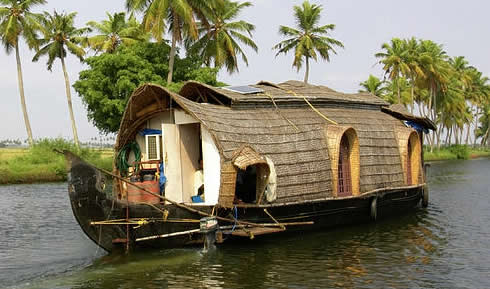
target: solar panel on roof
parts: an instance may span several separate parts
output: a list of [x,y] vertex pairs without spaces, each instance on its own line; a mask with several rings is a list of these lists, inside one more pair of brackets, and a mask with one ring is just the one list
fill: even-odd
[[223,87],[223,89],[224,89],[242,94],[247,94],[260,93],[265,91],[262,89],[250,86],[229,86],[227,87]]

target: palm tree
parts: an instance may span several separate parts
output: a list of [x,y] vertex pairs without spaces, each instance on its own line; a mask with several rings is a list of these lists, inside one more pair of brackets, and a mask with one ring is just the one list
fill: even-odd
[[[458,57],[450,58],[449,63],[460,86],[461,92],[466,101],[467,101],[473,105],[475,105],[475,95],[470,92],[473,86],[471,74],[472,67],[470,67],[468,62],[463,55]],[[466,113],[462,115],[465,119],[464,125],[465,123],[467,126],[466,141],[464,142],[468,145],[471,127],[473,119],[471,114],[469,115]],[[467,105],[466,110],[471,110],[471,108]],[[461,136],[464,134],[461,132]],[[452,81],[453,84],[455,81]]]
[[5,6],[0,6],[0,41],[4,46],[8,55],[14,47],[15,50],[17,66],[18,83],[21,102],[22,111],[28,138],[29,145],[33,146],[33,138],[32,131],[27,111],[23,83],[23,77],[19,49],[19,41],[21,37],[25,40],[29,48],[33,48],[37,49],[38,46],[36,40],[37,36],[35,31],[38,24],[36,14],[32,13],[31,9],[37,5],[45,4],[46,0],[0,0],[0,5],[7,5]]
[[[410,103],[410,82],[404,77],[400,77],[395,80],[391,81],[386,81],[385,88],[386,86],[386,92],[382,96],[383,99],[392,104],[398,103],[402,104],[406,106]],[[400,93],[400,98],[399,100],[398,93]]]
[[[237,56],[241,55],[243,61],[248,65],[247,57],[237,42],[240,42],[252,48],[257,52],[258,50],[257,46],[251,38],[255,26],[245,21],[233,21],[238,15],[243,8],[251,6],[250,2],[239,3],[226,0],[224,2],[217,5],[212,9],[204,11],[204,15],[207,19],[206,23],[199,23],[199,31],[200,38],[190,47],[190,51],[195,51],[203,58],[204,62],[209,66],[214,62],[214,67],[219,68],[226,66],[228,72],[232,73],[238,70],[238,65]],[[243,34],[247,32],[248,36]]]
[[[410,75],[410,68],[408,64],[408,51],[402,40],[398,38],[394,38],[388,43],[383,43],[382,48],[385,52],[376,53],[374,57],[382,59],[378,62],[384,65],[383,69],[388,76],[393,82],[393,83],[397,84],[400,77]],[[398,103],[401,103],[401,96],[400,87],[397,88]]]
[[476,131],[476,132],[475,143],[477,138],[477,137],[481,137],[481,145],[489,145],[490,143],[490,102],[487,96],[486,103],[482,106],[483,108],[483,113],[479,120],[481,124]]
[[193,7],[198,8],[205,4],[209,1],[189,0],[126,0],[126,6],[129,11],[138,11],[143,12],[144,16],[143,21],[143,26],[146,32],[150,32],[153,37],[158,41],[162,41],[167,24],[172,37],[171,48],[169,58],[169,70],[167,78],[168,85],[172,82],[174,61],[175,61],[176,50],[177,43],[181,43],[185,36],[197,39],[198,33]]
[[364,89],[360,89],[359,92],[368,92],[373,94],[379,97],[383,98],[383,96],[387,88],[383,86],[384,84],[385,83],[375,76],[371,75],[369,75],[368,79],[365,81],[360,83],[360,86]]
[[293,67],[296,67],[298,71],[302,66],[304,58],[306,65],[304,81],[307,84],[309,75],[309,59],[312,58],[316,61],[318,60],[318,53],[323,60],[330,61],[330,53],[336,54],[334,47],[344,47],[342,43],[335,39],[328,37],[330,31],[335,29],[335,24],[330,24],[318,26],[322,9],[321,5],[310,4],[307,0],[300,6],[294,6],[294,12],[297,24],[297,29],[292,28],[285,26],[280,26],[279,33],[284,36],[289,38],[275,45],[273,48],[278,50],[276,56],[282,53],[287,54],[290,50],[294,48],[295,54],[293,63]]
[[[445,93],[447,89],[451,71],[451,68],[448,62],[448,57],[442,46],[429,40],[422,40],[420,43],[420,49],[421,57],[420,55],[421,66],[425,76],[423,81],[428,89],[430,94],[429,99],[428,107],[431,114],[431,120],[436,121],[439,119],[444,119],[444,116],[438,116],[439,112],[444,112],[437,107],[444,102]],[[432,143],[431,150],[435,143],[437,134],[437,140],[439,142],[440,130],[437,130],[432,137]]]
[[73,110],[71,97],[70,84],[66,68],[65,61],[68,52],[72,53],[82,61],[85,54],[84,49],[78,45],[83,39],[82,35],[88,32],[88,28],[76,28],[74,25],[75,12],[68,14],[64,13],[58,14],[55,10],[53,15],[46,12],[41,20],[42,26],[43,39],[40,39],[41,48],[34,56],[33,61],[38,61],[40,57],[45,55],[48,57],[47,68],[51,71],[54,61],[58,58],[60,59],[65,79],[65,86],[69,111],[75,144],[78,148],[79,146],[78,135]]
[[413,37],[403,41],[403,47],[407,52],[405,61],[408,66],[409,70],[408,74],[403,75],[410,80],[410,99],[411,111],[412,115],[415,105],[415,93],[417,80],[422,79],[426,76],[425,75],[421,67],[420,59],[419,54],[419,44],[417,40]]
[[140,23],[136,19],[132,13],[126,22],[126,14],[122,11],[121,13],[107,14],[108,19],[100,22],[91,21],[86,24],[91,28],[91,31],[95,30],[99,34],[89,37],[86,44],[97,52],[101,51],[108,53],[113,53],[119,45],[123,44],[126,45],[131,45],[140,41],[144,41],[148,40],[148,35],[143,30]]
[[[471,96],[472,101],[476,107],[475,116],[474,115],[475,125],[475,130],[479,130],[479,121],[485,119],[484,116],[488,111],[490,100],[490,79],[487,77],[482,75],[482,73],[474,68],[469,70],[469,74],[471,78],[471,88],[469,92]],[[475,132],[475,137],[473,145],[476,145],[477,137],[485,135],[479,135]],[[486,119],[484,122],[480,122],[484,127]],[[481,113],[484,115],[480,117]]]

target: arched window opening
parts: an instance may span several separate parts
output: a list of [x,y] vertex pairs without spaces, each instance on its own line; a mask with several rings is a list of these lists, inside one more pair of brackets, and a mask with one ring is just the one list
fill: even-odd
[[335,197],[339,197],[356,196],[360,195],[360,152],[359,141],[356,130],[352,127],[336,125],[327,125],[325,131],[324,131],[326,139],[329,156],[331,162],[332,176],[332,195]]
[[350,159],[349,142],[347,136],[344,134],[342,137],[340,145],[338,165],[338,196],[348,196],[352,195],[351,176]]
[[412,169],[411,165],[412,161],[412,152],[411,143],[410,139],[408,140],[407,157],[406,159],[407,163],[407,184],[410,185],[412,184]]
[[402,184],[410,185],[414,185],[419,184],[419,180],[421,172],[421,168],[422,154],[421,155],[422,148],[419,134],[415,130],[407,128],[399,128],[395,130],[395,134],[397,139],[400,156],[400,160],[403,176],[400,180]]

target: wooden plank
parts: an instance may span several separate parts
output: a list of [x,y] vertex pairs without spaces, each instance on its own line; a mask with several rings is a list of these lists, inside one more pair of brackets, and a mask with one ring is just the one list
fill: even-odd
[[238,229],[230,233],[234,236],[246,237],[262,235],[276,233],[285,231],[285,229],[279,228],[272,228],[257,227],[253,228],[247,228],[246,230],[242,229]]

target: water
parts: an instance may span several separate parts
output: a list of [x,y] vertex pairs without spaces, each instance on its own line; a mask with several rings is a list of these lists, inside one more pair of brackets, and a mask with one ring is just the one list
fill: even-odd
[[72,215],[66,191],[66,184],[21,185],[0,187],[0,288],[323,288],[327,287],[374,288],[490,288],[490,159],[433,163],[429,174],[430,204],[428,208],[390,220],[320,232],[227,245],[204,254],[199,248],[166,250],[128,256],[106,256],[82,233]]

